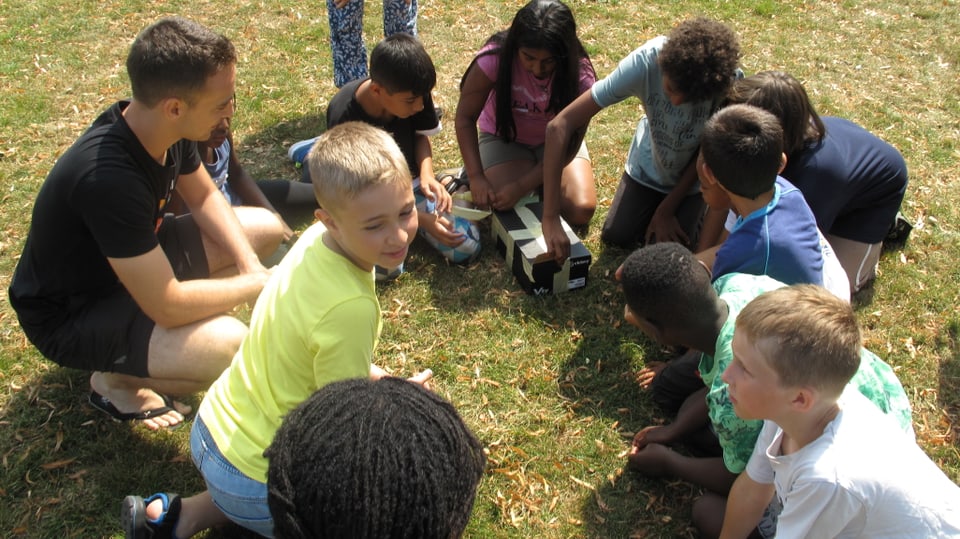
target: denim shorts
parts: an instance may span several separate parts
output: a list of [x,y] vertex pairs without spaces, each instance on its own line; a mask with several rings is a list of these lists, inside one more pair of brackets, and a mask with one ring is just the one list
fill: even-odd
[[231,464],[218,448],[199,414],[194,420],[190,440],[193,462],[203,476],[214,503],[230,520],[265,537],[273,538],[273,524],[267,501],[267,485],[248,477]]

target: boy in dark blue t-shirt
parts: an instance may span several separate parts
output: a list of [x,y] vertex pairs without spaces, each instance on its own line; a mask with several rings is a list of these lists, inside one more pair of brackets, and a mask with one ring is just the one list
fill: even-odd
[[727,239],[718,247],[705,253],[701,256],[711,269],[715,278],[728,273],[745,273],[768,276],[787,284],[809,283],[823,285],[824,261],[820,238],[814,217],[800,191],[777,175],[785,164],[782,130],[776,117],[760,108],[744,105],[734,105],[717,112],[706,124],[701,140],[701,151],[696,164],[703,195],[710,207],[730,207],[739,215]]

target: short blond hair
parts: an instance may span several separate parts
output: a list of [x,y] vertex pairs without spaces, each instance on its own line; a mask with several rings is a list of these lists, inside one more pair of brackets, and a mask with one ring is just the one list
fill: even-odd
[[852,307],[820,286],[805,284],[782,288],[762,294],[749,303],[739,314],[736,320],[736,332],[744,334],[757,349],[767,363],[777,374],[783,387],[813,387],[832,397],[838,397],[860,367],[861,333]]
[[321,207],[328,211],[335,209],[343,201],[352,199],[371,186],[400,184],[411,185],[412,179],[406,160],[394,139],[384,130],[362,122],[345,122],[330,129],[318,138],[306,158],[317,199]]

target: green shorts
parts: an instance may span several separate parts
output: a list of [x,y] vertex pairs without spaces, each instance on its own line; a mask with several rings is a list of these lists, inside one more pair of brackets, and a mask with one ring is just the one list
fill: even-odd
[[[543,160],[544,144],[532,146],[516,142],[507,142],[500,137],[481,131],[479,135],[479,146],[482,164],[485,169],[511,161],[531,161],[537,164]],[[585,142],[582,142],[575,156],[589,161],[590,157]]]

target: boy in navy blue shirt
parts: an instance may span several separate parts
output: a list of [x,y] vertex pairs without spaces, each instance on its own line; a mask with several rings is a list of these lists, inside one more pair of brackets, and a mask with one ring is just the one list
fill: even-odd
[[801,192],[778,175],[785,165],[782,129],[775,116],[759,108],[746,105],[734,105],[720,110],[707,122],[701,140],[701,150],[697,164],[703,196],[711,207],[723,206],[725,202],[739,215],[729,236],[715,251],[715,257],[703,256],[715,277],[734,272],[768,276],[787,284],[809,283],[823,286],[823,254],[815,219]]

